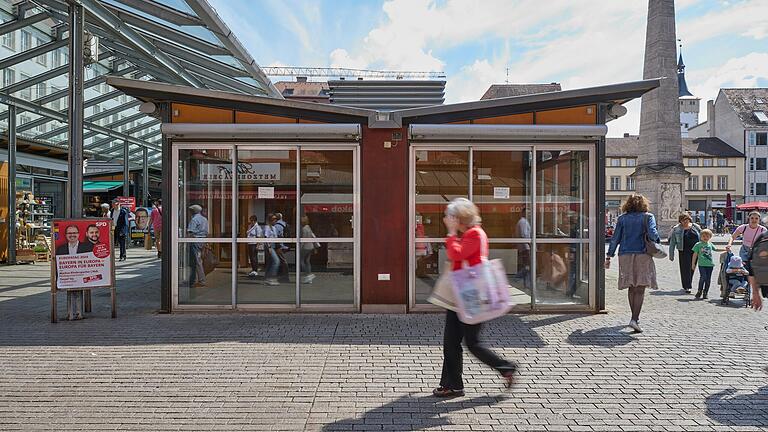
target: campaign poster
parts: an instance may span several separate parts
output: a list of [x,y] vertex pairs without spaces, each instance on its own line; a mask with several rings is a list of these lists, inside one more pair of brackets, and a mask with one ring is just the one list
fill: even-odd
[[147,208],[141,207],[134,211],[135,217],[135,225],[134,232],[149,233],[149,226],[150,212]]
[[109,287],[113,285],[113,268],[111,237],[111,220],[102,218],[83,219],[53,220],[54,263],[55,267],[56,289],[62,290],[73,289],[84,289],[100,287]]
[[128,208],[127,209],[132,212],[135,212],[136,208],[136,198],[134,197],[128,197],[118,196],[120,197],[116,197],[116,199],[120,205],[122,207]]

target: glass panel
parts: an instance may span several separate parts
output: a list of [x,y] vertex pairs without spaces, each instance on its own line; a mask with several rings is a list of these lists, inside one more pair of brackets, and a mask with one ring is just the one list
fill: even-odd
[[190,150],[182,149],[179,153],[179,214],[179,237],[204,237],[227,238],[232,236],[232,151],[227,149]]
[[199,243],[180,243],[178,259],[178,284],[179,304],[216,305],[230,305],[232,301],[231,293],[232,279],[231,263],[232,255],[232,248],[231,243],[213,243],[201,242]]
[[589,153],[585,151],[558,151],[537,151],[537,196],[536,200],[537,226],[536,234],[538,238],[588,238],[589,214]]
[[589,304],[589,245],[585,243],[553,244],[539,244],[537,245],[536,264],[536,304],[556,304],[560,305]]
[[478,205],[483,221],[483,227],[490,238],[531,238],[530,216],[529,211],[531,203],[532,186],[530,182],[532,152],[526,151],[473,151],[473,200]]
[[[238,150],[238,175],[237,179],[238,195],[238,238],[271,236],[276,237],[295,238],[296,194],[296,150]],[[269,215],[276,216],[270,222]],[[257,229],[253,223],[259,224]]]
[[300,248],[301,304],[354,304],[354,283],[355,279],[354,264],[354,243],[302,242]]
[[415,207],[416,238],[443,238],[446,234],[442,219],[445,207],[450,200],[457,197],[469,197],[469,151],[415,151],[416,166],[415,171]]
[[295,288],[296,266],[295,252],[278,243],[242,244],[238,245],[237,298],[237,304],[295,304]]
[[302,236],[308,236],[312,234],[320,238],[353,237],[353,218],[354,178],[353,151],[347,150],[342,151],[326,150],[301,150],[301,205],[302,217],[306,216],[308,221],[303,220],[302,227],[309,225],[308,231],[302,230]]
[[[529,308],[531,303],[530,254],[531,244],[490,243],[490,259],[501,259],[506,270],[510,287],[511,300],[521,308]],[[416,304],[427,304],[427,299],[432,291],[437,280],[448,264],[444,242],[416,242],[414,251],[415,259],[415,272],[414,283]]]

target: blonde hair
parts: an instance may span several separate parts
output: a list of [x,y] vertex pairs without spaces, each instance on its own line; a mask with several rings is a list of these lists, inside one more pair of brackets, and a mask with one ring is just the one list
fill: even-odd
[[623,205],[621,209],[624,213],[640,212],[644,213],[649,211],[649,202],[647,198],[642,195],[638,194],[633,194],[628,197],[626,201]]
[[456,217],[461,224],[468,226],[472,226],[479,225],[482,221],[480,216],[478,207],[466,198],[456,198],[449,203],[445,211],[446,215]]
[[703,229],[700,234],[701,238],[702,237],[705,235],[709,236],[709,238],[711,238],[713,237],[713,233],[711,230],[707,229]]

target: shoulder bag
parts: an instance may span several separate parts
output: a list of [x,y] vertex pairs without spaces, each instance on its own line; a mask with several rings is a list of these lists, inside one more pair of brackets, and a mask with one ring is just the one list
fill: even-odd
[[649,238],[648,225],[651,217],[647,212],[643,218],[643,237],[645,245],[645,253],[656,259],[662,259],[667,257],[667,253],[660,244]]

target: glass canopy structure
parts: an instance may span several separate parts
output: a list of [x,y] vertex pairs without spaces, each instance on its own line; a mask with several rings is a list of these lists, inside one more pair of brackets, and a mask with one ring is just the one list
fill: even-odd
[[69,152],[68,96],[73,78],[70,74],[70,8],[81,7],[84,14],[82,40],[84,62],[82,156],[91,160],[124,160],[127,148],[129,165],[160,167],[160,121],[138,111],[140,102],[107,85],[104,77],[111,75],[255,95],[281,97],[259,66],[210,5],[204,0],[0,0],[0,133],[5,143],[12,137],[53,152]]

